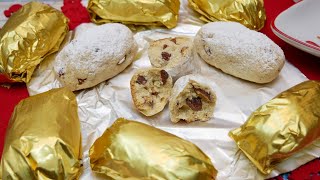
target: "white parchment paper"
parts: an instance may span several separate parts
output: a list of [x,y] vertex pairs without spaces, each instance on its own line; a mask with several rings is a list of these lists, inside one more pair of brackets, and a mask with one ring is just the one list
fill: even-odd
[[[261,175],[255,167],[236,146],[234,142],[228,137],[228,132],[242,125],[250,114],[261,105],[265,103],[281,92],[307,79],[299,70],[287,62],[281,72],[277,79],[270,83],[261,85],[245,81],[239,79],[228,75],[219,70],[208,65],[197,56],[196,60],[199,66],[199,71],[198,75],[205,77],[217,86],[219,92],[217,95],[218,102],[212,119],[206,122],[196,122],[188,124],[183,122],[176,124],[171,123],[169,113],[168,106],[160,114],[148,118],[139,113],[135,108],[132,102],[129,85],[130,80],[133,74],[137,69],[151,66],[147,55],[148,43],[152,40],[168,37],[173,37],[181,35],[193,37],[196,33],[203,23],[197,19],[195,13],[187,7],[187,0],[183,0],[180,11],[180,21],[178,26],[172,30],[162,29],[155,29],[137,32],[135,34],[135,38],[139,46],[139,51],[137,56],[135,62],[120,74],[115,77],[92,88],[76,92],[79,108],[79,115],[81,122],[84,169],[80,179],[103,179],[90,170],[88,152],[90,147],[97,138],[119,117],[121,117],[146,123],[171,133],[195,143],[200,148],[210,157],[215,167],[218,171],[218,179],[262,179],[268,177]],[[36,70],[31,81],[27,84],[30,95],[38,94],[62,86],[54,76],[53,68],[54,56],[50,56]],[[311,146],[278,165],[269,177],[275,176],[281,173],[288,172],[313,159],[320,155],[320,142],[318,141]],[[80,35],[79,31],[85,30],[88,26],[84,25],[78,31],[75,35]]]

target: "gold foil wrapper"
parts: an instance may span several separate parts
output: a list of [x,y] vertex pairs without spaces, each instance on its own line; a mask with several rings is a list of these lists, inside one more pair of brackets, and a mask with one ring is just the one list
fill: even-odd
[[256,30],[261,30],[264,26],[266,19],[266,15],[264,7],[264,3],[263,0],[189,0],[189,6],[196,11],[201,14],[200,19],[206,22],[217,21],[233,21],[238,22],[251,29]]
[[165,180],[176,179],[181,179],[185,180],[194,179],[199,179],[203,180],[208,179],[215,179],[216,173],[217,173],[210,160],[198,147],[191,143],[176,136],[161,130],[145,124],[120,118],[109,128],[104,133],[101,137],[96,140],[90,149],[89,155],[91,168],[94,172],[101,173],[112,179],[122,179],[126,178],[135,179],[161,179]]
[[289,157],[296,152],[301,150],[320,137],[320,82],[314,81],[305,81],[281,93],[271,100],[257,109],[240,128],[234,130],[229,133],[229,136],[234,139],[238,146],[263,174],[269,174],[275,166],[283,160]]
[[78,108],[75,95],[70,91],[64,88],[56,89],[37,95],[33,96],[21,101],[16,107],[9,123],[6,135],[4,148],[1,161],[2,177],[3,180],[10,179],[22,179],[26,180],[41,179],[78,179],[81,169],[81,157],[82,159],[81,145],[80,122],[78,118]]
[[152,26],[161,26],[163,25],[168,28],[173,28],[177,25],[179,12],[180,2],[179,0],[122,0],[89,0],[88,6],[87,8],[89,12],[92,22],[99,24],[114,22],[119,22],[125,24],[141,25]]
[[48,5],[37,2],[30,2],[22,7],[21,9],[12,15],[0,31],[0,74],[8,79],[6,80],[1,79],[0,83],[5,81],[8,82],[29,82],[33,72],[37,65],[48,55],[58,51],[59,47],[68,31],[68,20],[61,12],[53,8]]

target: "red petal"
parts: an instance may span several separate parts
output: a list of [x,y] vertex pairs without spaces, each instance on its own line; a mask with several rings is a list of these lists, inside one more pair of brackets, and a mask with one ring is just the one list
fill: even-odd
[[64,6],[62,7],[61,8],[62,11],[69,20],[69,29],[72,30],[76,28],[79,24],[90,22],[90,19],[89,14],[86,8],[81,4],[80,0],[64,0]]
[[12,5],[9,9],[9,11],[13,12],[12,13],[17,11],[23,6],[20,4],[16,4]]
[[80,3],[81,0],[64,0],[64,4],[75,4]]
[[5,10],[4,13],[4,14],[6,17],[10,17],[11,16],[11,12],[9,10]]

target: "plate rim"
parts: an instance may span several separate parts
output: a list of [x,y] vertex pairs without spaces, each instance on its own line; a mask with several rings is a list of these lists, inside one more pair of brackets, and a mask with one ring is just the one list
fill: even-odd
[[307,46],[308,48],[312,48],[312,49],[317,51],[320,52],[320,48],[315,46],[313,46],[307,43],[303,42],[302,41],[295,38],[289,35],[278,29],[275,25],[275,20],[277,19],[275,19],[271,22],[271,26],[272,30],[276,31],[276,32],[285,37],[298,43],[304,46]]
[[[275,35],[287,42],[288,44],[295,46],[300,46],[301,50],[306,51],[305,47],[306,48],[310,51],[312,51],[320,55],[320,47],[314,46],[300,40],[285,33],[276,27],[275,22],[280,15],[281,15],[289,9],[296,5],[301,4],[302,1],[303,3],[303,0],[298,1],[298,2],[287,9],[283,11],[279,14],[272,20],[270,25],[271,27],[271,29]],[[299,44],[294,45],[293,42],[297,43]],[[289,41],[294,41],[292,42],[288,42]],[[287,41],[285,40],[286,38],[287,40]],[[279,37],[282,36],[284,37]],[[308,53],[310,53],[309,51]]]

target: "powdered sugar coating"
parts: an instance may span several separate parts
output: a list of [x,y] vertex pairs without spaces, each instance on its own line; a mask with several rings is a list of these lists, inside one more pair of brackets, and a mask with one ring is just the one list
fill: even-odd
[[260,83],[266,83],[271,81],[276,78],[283,66],[285,58],[282,49],[266,36],[264,34],[251,30],[240,24],[235,22],[213,22],[205,25],[200,29],[195,38],[195,44],[196,50],[204,61],[205,60],[208,64],[216,67],[229,74],[250,81]]
[[132,61],[137,51],[137,46],[132,33],[127,27],[121,24],[113,23],[96,26],[91,27],[82,32],[66,46],[62,50],[57,56],[54,68],[61,83],[73,90],[77,90],[91,87],[118,74],[120,72],[124,70]]
[[[151,42],[148,51],[148,55],[150,62],[153,67],[162,68],[166,70],[170,74],[174,81],[180,77],[189,74],[193,73],[197,73],[199,70],[198,64],[194,60],[193,38],[186,37],[180,36],[182,37],[175,37],[160,39]],[[162,53],[169,53],[169,60],[165,60]]]

